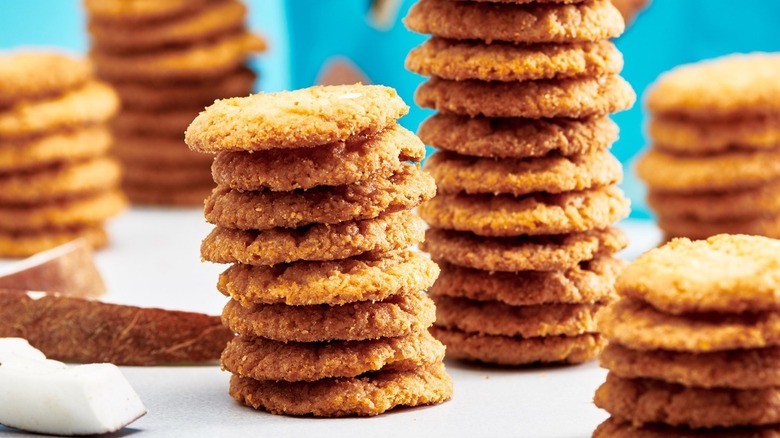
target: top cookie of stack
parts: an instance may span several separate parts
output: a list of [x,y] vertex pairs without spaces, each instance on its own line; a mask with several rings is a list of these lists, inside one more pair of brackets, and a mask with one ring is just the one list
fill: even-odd
[[733,55],[714,60],[678,67],[660,77],[647,93],[647,105],[652,115],[648,130],[652,146],[637,164],[638,175],[649,185],[648,203],[657,214],[659,225],[668,237],[683,236],[702,239],[719,233],[739,233],[780,237],[780,102],[780,54],[757,54]]
[[105,156],[113,140],[105,123],[116,114],[119,103],[115,92],[108,85],[95,80],[87,62],[60,54],[20,52],[0,55],[0,256],[27,256],[80,237],[85,238],[94,248],[107,245],[107,237],[103,227],[103,221],[124,209],[127,201],[118,189],[120,174],[119,164]]
[[434,36],[409,54],[406,64],[411,71],[433,77],[418,88],[415,99],[419,105],[440,111],[423,123],[418,134],[424,142],[440,149],[425,165],[436,178],[439,194],[420,208],[421,215],[431,226],[423,246],[442,267],[442,274],[431,292],[437,303],[437,321],[433,331],[447,346],[451,357],[514,365],[536,362],[580,362],[593,358],[603,345],[592,316],[613,296],[613,281],[622,264],[610,255],[626,245],[625,235],[610,226],[628,213],[629,203],[615,185],[622,177],[621,164],[607,151],[617,135],[617,128],[607,115],[630,107],[636,98],[631,88],[618,74],[623,66],[622,55],[608,39],[619,35],[625,28],[620,14],[608,0],[493,1],[422,0],[411,9],[404,22],[412,30]]
[[252,91],[255,74],[244,65],[252,52],[265,50],[265,42],[245,29],[246,7],[237,0],[204,1],[108,0],[84,0],[88,13],[92,47],[91,55],[98,75],[114,85],[122,101],[122,110],[112,126],[117,139],[114,151],[125,167],[124,187],[133,202],[160,204],[200,204],[211,189],[210,158],[190,152],[182,142],[182,133],[201,109],[218,98],[247,95]]

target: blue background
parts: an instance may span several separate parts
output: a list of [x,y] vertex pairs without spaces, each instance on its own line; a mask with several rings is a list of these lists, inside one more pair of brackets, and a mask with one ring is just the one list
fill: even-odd
[[[648,85],[661,73],[677,65],[737,52],[780,51],[780,0],[654,0],[649,7],[616,43],[624,54],[625,64],[623,75],[633,86],[640,98],[634,109],[613,116],[621,128],[621,138],[613,147],[614,154],[626,165],[626,178],[622,186],[633,200],[635,217],[648,217],[644,208],[642,186],[635,180],[631,167],[632,160],[646,144],[643,132],[644,118],[641,97]],[[427,37],[408,32],[398,20],[386,33],[365,24],[368,0],[250,0],[250,27],[260,32],[269,40],[270,50],[256,61],[261,74],[259,89],[271,91],[308,86],[314,81],[326,59],[336,53],[351,58],[374,82],[394,86],[413,109],[402,122],[412,130],[430,113],[414,106],[412,97],[415,87],[425,79],[405,71],[403,61],[409,50]],[[76,53],[85,53],[88,46],[82,7],[78,0],[27,0],[3,3],[0,7],[0,48],[5,49],[27,46],[64,48]],[[398,16],[403,17],[415,0],[403,0]]]

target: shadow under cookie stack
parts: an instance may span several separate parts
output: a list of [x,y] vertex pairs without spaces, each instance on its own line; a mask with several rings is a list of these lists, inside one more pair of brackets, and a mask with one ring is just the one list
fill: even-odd
[[425,168],[436,177],[438,196],[419,207],[420,215],[430,224],[423,247],[441,267],[442,273],[430,292],[437,304],[437,320],[431,332],[447,346],[447,357],[507,365],[552,362],[577,363],[593,359],[605,344],[595,328],[594,314],[613,297],[614,280],[622,264],[611,255],[628,244],[625,235],[610,225],[627,215],[630,203],[614,185],[622,178],[622,167],[607,149],[617,137],[617,128],[607,115],[630,107],[636,98],[630,86],[618,75],[622,67],[622,55],[608,39],[617,36],[625,29],[619,12],[606,0],[556,2],[423,0],[413,6],[404,22],[411,30],[434,36],[409,54],[406,68],[431,78],[417,89],[415,100],[420,106],[440,111],[422,124],[418,133],[424,142],[441,150],[429,158]]
[[187,130],[186,141],[192,150],[217,154],[214,165],[215,189],[206,202],[205,217],[217,226],[202,243],[201,254],[206,261],[234,264],[219,277],[218,289],[231,299],[223,310],[223,322],[238,334],[222,354],[222,367],[232,373],[230,395],[243,404],[277,414],[327,416],[376,415],[399,405],[412,406],[439,403],[450,398],[453,385],[443,366],[444,346],[427,332],[435,317],[434,305],[424,292],[438,276],[438,268],[428,257],[410,248],[424,238],[424,222],[410,210],[436,193],[433,179],[414,164],[424,158],[425,147],[415,135],[395,123],[409,109],[393,90],[385,87],[357,85],[322,87],[218,101],[195,119]]
[[647,130],[653,146],[637,162],[637,173],[649,186],[648,203],[656,214],[659,227],[668,238],[683,236],[698,239],[721,233],[764,235],[770,237],[780,237],[780,107],[778,79],[780,75],[780,54],[751,54],[730,56],[676,68],[660,77],[647,93],[647,104],[652,116]]
[[597,322],[610,343],[599,358],[602,367],[610,369],[606,381],[597,391],[594,400],[597,406],[613,415],[596,429],[594,437],[772,437],[780,435],[780,329],[780,301],[777,294],[780,278],[776,255],[780,252],[780,241],[760,236],[734,235],[716,235],[706,240],[692,241],[686,238],[676,239],[637,258],[618,279],[617,289],[622,298],[599,315]]
[[107,123],[116,113],[119,103],[116,94],[108,85],[95,80],[87,62],[63,55],[39,52],[17,52],[0,56],[0,257],[25,257],[82,237],[94,248],[103,247],[109,242],[103,222],[125,209],[127,202],[119,189],[120,165],[107,155],[112,139]]
[[113,150],[124,166],[123,188],[133,203],[169,205],[201,205],[213,186],[210,173],[211,158],[191,152],[182,141],[183,132],[198,113],[219,98],[247,95],[252,92],[256,76],[245,64],[251,53],[264,50],[265,42],[245,29],[246,7],[238,0],[192,1],[128,2],[124,0],[85,0],[92,46],[91,54],[98,76],[112,84],[120,95],[122,109],[112,125],[117,140]]

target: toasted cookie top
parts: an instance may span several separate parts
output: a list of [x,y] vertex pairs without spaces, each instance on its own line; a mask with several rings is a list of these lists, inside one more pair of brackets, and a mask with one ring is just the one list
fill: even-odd
[[283,148],[311,147],[344,140],[357,135],[372,135],[394,124],[395,120],[408,113],[408,107],[393,89],[385,86],[355,84],[357,85],[317,86],[299,90],[274,93],[261,93],[247,97],[226,99],[217,101],[196,117],[185,133],[185,140],[191,149],[201,152],[212,153],[222,151],[254,151]]
[[637,258],[617,280],[618,293],[641,299],[664,311],[677,314],[685,312],[735,312],[773,310],[780,309],[780,260],[777,256],[780,252],[780,241],[759,236],[735,235],[717,235],[706,240],[694,241],[683,238],[673,240],[664,246],[652,250]]
[[54,96],[80,86],[92,77],[92,69],[86,61],[58,53],[34,52],[14,52],[0,54],[0,107],[8,106],[23,100],[35,100]]

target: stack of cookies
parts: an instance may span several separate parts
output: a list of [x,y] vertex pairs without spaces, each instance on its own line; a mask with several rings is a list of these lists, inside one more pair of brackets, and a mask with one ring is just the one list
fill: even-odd
[[115,92],[106,84],[96,81],[87,62],[60,54],[18,52],[0,55],[0,256],[20,257],[28,256],[78,238],[84,238],[94,247],[106,246],[108,239],[103,226],[104,221],[122,211],[126,205],[126,200],[119,190],[120,166],[106,155],[111,145],[112,139],[106,123],[116,114],[119,102]]
[[597,429],[595,437],[715,436],[722,437],[766,437],[780,434],[780,268],[777,256],[780,252],[780,241],[760,236],[734,235],[717,235],[706,240],[691,241],[686,238],[676,239],[639,257],[618,279],[617,288],[622,298],[599,315],[599,326],[610,343],[600,357],[601,365],[610,370],[606,382],[596,391],[595,404],[613,416]]
[[622,264],[611,255],[627,245],[625,235],[610,225],[627,215],[630,204],[615,185],[622,177],[621,164],[607,151],[617,136],[617,128],[607,115],[630,107],[636,98],[630,86],[618,75],[622,67],[622,55],[608,39],[619,35],[624,27],[621,16],[608,0],[569,1],[565,2],[421,0],[404,20],[409,29],[434,36],[409,54],[406,67],[415,72],[433,77],[418,88],[415,98],[419,105],[440,111],[422,124],[418,133],[424,142],[440,149],[425,164],[437,181],[438,195],[419,209],[430,227],[423,247],[442,268],[441,276],[430,292],[437,304],[437,322],[431,332],[446,344],[449,357],[510,365],[544,362],[579,363],[593,358],[605,344],[597,333],[593,316],[613,295],[614,279]]
[[647,94],[647,104],[652,116],[647,130],[653,145],[637,163],[637,174],[649,185],[648,204],[656,213],[659,226],[668,238],[682,236],[697,239],[721,233],[737,233],[780,237],[780,83],[780,54],[752,54],[731,56],[676,68],[660,77]]
[[230,394],[248,406],[280,414],[326,416],[375,415],[399,405],[415,406],[442,402],[451,396],[452,383],[443,366],[444,347],[427,332],[435,317],[434,305],[424,292],[434,281],[440,270],[428,257],[409,248],[424,238],[424,222],[410,210],[435,194],[435,182],[416,165],[426,154],[421,140],[395,122],[409,109],[391,88],[355,85],[324,87],[217,101],[200,114],[187,129],[186,142],[195,151],[217,154],[213,169],[217,186],[206,202],[205,217],[217,227],[202,243],[201,254],[206,261],[234,264],[219,277],[218,290],[231,298],[223,312],[223,322],[238,334],[222,354],[223,368],[231,372]]
[[218,98],[248,95],[252,90],[256,75],[244,65],[250,53],[264,49],[264,42],[245,29],[246,8],[239,0],[217,0],[169,1],[85,0],[92,43],[91,56],[99,76],[114,85],[122,100],[122,110],[112,124],[117,141],[113,150],[125,168],[123,187],[133,203],[173,205],[200,205],[211,190],[210,158],[190,152],[182,141],[182,134],[197,113]]

